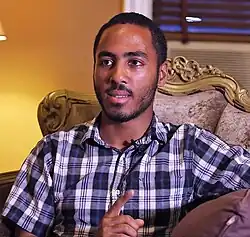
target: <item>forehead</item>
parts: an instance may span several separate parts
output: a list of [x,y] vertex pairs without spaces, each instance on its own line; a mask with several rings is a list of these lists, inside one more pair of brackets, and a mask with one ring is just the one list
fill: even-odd
[[117,54],[127,52],[138,51],[142,51],[150,55],[156,54],[155,50],[152,43],[152,38],[150,30],[144,27],[139,26],[130,24],[117,24],[105,30],[101,38],[98,46],[96,52],[104,51],[108,51]]

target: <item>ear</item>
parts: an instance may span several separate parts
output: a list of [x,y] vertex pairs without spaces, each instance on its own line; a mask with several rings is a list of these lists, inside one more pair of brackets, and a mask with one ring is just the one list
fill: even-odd
[[160,65],[159,70],[158,87],[160,87],[164,86],[165,82],[166,84],[167,78],[168,73],[167,68],[168,70],[167,65],[167,61],[164,62]]

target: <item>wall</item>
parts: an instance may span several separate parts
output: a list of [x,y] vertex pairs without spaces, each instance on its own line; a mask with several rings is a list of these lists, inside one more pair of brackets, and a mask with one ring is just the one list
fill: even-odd
[[45,0],[41,1],[25,0],[20,1],[16,0],[0,0],[0,18],[8,38],[6,42],[0,42],[0,159],[0,173],[13,170],[19,169],[22,162],[32,148],[42,136],[38,126],[36,115],[37,106],[41,99],[49,92],[56,89],[66,88],[72,90],[77,90],[89,93],[93,93],[92,86],[92,43],[99,27],[113,15],[121,11],[122,5],[120,0],[98,1],[100,0],[63,0],[57,1]]

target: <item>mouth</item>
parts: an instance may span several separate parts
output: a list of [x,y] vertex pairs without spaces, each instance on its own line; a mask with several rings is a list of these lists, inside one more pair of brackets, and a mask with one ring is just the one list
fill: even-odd
[[108,95],[115,98],[125,98],[129,97],[129,95]]
[[124,104],[130,99],[131,95],[132,94],[130,94],[126,91],[112,91],[106,94],[108,94],[108,99],[111,104]]

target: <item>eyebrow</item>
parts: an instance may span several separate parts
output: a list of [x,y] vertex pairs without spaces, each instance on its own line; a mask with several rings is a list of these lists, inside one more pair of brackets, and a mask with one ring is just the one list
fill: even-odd
[[128,52],[124,53],[124,55],[122,56],[127,57],[141,57],[147,59],[148,59],[148,55],[145,53],[141,51],[137,51],[133,52]]
[[109,57],[116,58],[116,55],[110,52],[106,51],[100,51],[102,52],[98,53],[98,58],[100,59],[102,57]]
[[[148,59],[148,55],[145,53],[141,51],[136,51],[132,52],[133,51],[129,52],[125,52],[123,55],[123,57],[142,57],[146,59]],[[108,57],[117,58],[117,56],[115,54],[108,51],[100,51],[102,52],[98,53],[98,57],[99,59],[103,57]]]

